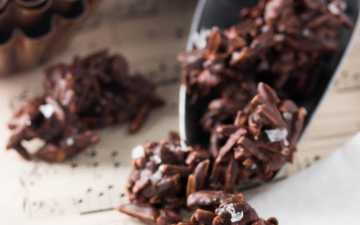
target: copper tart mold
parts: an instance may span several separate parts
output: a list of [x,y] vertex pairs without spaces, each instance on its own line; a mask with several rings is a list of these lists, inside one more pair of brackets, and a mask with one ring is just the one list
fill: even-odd
[[79,27],[94,11],[97,5],[102,0],[0,0],[0,76],[5,76],[32,68],[50,58],[64,49],[69,42],[74,33]]

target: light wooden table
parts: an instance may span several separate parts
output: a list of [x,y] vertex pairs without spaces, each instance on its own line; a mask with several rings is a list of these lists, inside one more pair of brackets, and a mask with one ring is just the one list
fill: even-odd
[[[29,212],[33,217],[31,221],[35,221],[36,217],[46,218],[56,216],[43,209],[34,208],[33,203],[56,203],[55,213],[59,212],[61,216],[82,214],[111,208],[118,205],[119,192],[125,185],[130,168],[130,150],[136,145],[151,140],[158,140],[166,136],[167,132],[178,128],[178,80],[180,72],[176,57],[185,47],[188,31],[196,2],[192,0],[173,1],[165,0],[105,0],[98,12],[79,33],[66,51],[47,64],[62,61],[68,61],[75,55],[83,55],[99,49],[108,48],[112,52],[122,52],[129,60],[133,71],[139,71],[160,84],[159,93],[167,100],[167,105],[153,114],[139,134],[128,136],[123,126],[110,128],[101,132],[102,142],[91,151],[97,151],[96,157],[90,158],[88,152],[64,164],[58,165],[49,165],[41,163],[25,162],[19,159],[15,153],[2,151],[0,155],[0,162],[3,168],[0,172],[0,179],[4,181],[0,189],[0,198],[1,222],[4,216],[18,219],[23,217],[28,223]],[[360,28],[355,35],[356,40],[340,71],[341,75],[322,104],[316,116],[302,140],[294,164],[286,172],[291,173],[309,165],[317,158],[327,156],[354,134],[360,130],[360,68]],[[5,126],[10,117],[17,99],[22,95],[33,95],[41,90],[42,71],[45,66],[19,76],[3,79],[0,83],[0,92],[1,100],[0,135],[5,138],[0,139],[0,146],[4,148],[8,132]],[[119,220],[118,224],[138,224],[115,212],[113,216]],[[82,202],[80,206],[73,200],[81,197]],[[118,152],[118,158],[111,156],[114,151]],[[105,188],[108,184],[114,187],[110,190]],[[106,198],[97,196],[100,191]],[[94,190],[91,194],[87,191],[90,187]],[[20,179],[23,185],[18,185]],[[62,190],[65,185],[67,190]]]
[[340,67],[338,76],[334,85],[331,89],[329,94],[325,98],[321,104],[319,110],[302,140],[299,147],[299,150],[295,165],[298,167],[302,167],[306,166],[319,157],[323,157],[326,156],[340,146],[347,140],[356,133],[360,131],[360,24],[358,24],[354,33],[352,46],[350,46],[349,53],[346,57],[342,66]]

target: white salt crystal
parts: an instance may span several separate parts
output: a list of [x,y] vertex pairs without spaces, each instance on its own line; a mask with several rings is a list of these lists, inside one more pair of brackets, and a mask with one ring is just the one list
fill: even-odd
[[265,130],[265,134],[266,133],[268,138],[270,141],[271,142],[276,142],[285,141],[288,135],[288,133],[287,129],[283,128],[284,129],[277,129]]
[[72,146],[74,143],[74,139],[72,138],[68,138],[66,139],[66,143],[68,146]]
[[229,203],[231,204],[227,204],[218,209],[217,209],[216,213],[219,215],[226,212],[230,214],[231,216],[231,222],[234,223],[241,221],[243,219],[244,215],[243,211],[237,212],[233,203]]
[[44,117],[48,119],[51,118],[51,117],[55,111],[54,107],[53,106],[49,104],[44,104],[46,105],[40,105],[39,108],[40,112],[44,115]]
[[46,142],[39,138],[34,138],[30,140],[25,140],[21,141],[21,145],[31,154],[34,154],[39,151],[39,150],[45,146]]
[[336,15],[338,15],[342,13],[341,9],[339,7],[336,3],[330,3],[328,6],[329,11],[333,14]]
[[288,112],[284,112],[283,115],[283,116],[287,121],[291,121],[293,118],[293,114]]
[[145,156],[145,150],[143,146],[141,145],[140,145],[136,146],[136,147],[132,149],[132,159],[137,159]]
[[311,35],[311,31],[309,29],[305,29],[302,31],[302,35],[306,37],[309,37]]
[[151,161],[155,162],[155,164],[161,164],[162,162],[160,155],[161,155],[161,148],[159,145],[154,149],[153,150],[153,154],[150,158]]
[[69,90],[67,91],[66,91],[62,100],[62,104],[65,105],[69,105],[69,104],[72,99],[74,95],[74,92],[70,90]]
[[159,181],[160,181],[163,175],[162,171],[160,170],[162,169],[158,169],[156,172],[156,173],[153,174],[150,179],[153,184],[155,184]]
[[211,30],[202,29],[200,32],[196,32],[192,35],[191,40],[194,45],[199,49],[202,49],[206,47],[207,42],[207,38],[209,35],[211,31]]
[[161,164],[162,162],[161,158],[157,155],[154,155],[150,157],[150,160],[154,161],[156,164]]

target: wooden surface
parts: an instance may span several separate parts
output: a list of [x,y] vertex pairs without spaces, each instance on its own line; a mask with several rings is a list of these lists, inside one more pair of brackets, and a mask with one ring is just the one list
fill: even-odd
[[339,69],[337,78],[329,93],[325,98],[321,104],[318,111],[300,143],[298,154],[296,160],[296,167],[302,167],[306,166],[319,157],[326,156],[335,150],[356,133],[360,131],[360,27],[358,23],[353,38],[353,42],[349,49],[348,53],[345,57],[343,64]]
[[[166,98],[167,104],[164,108],[154,112],[139,134],[130,136],[126,132],[126,126],[108,128],[101,132],[102,142],[96,147],[62,165],[51,165],[35,162],[24,162],[13,152],[1,151],[0,162],[4,168],[0,172],[0,179],[4,181],[1,188],[0,197],[4,203],[0,202],[0,211],[5,215],[16,218],[44,218],[69,215],[86,215],[96,212],[110,210],[119,204],[119,193],[125,185],[131,164],[130,160],[131,148],[150,140],[158,140],[165,137],[169,130],[178,130],[178,79],[180,74],[179,65],[176,60],[177,54],[185,48],[188,32],[196,1],[192,0],[171,1],[167,0],[104,0],[98,12],[79,33],[65,52],[52,60],[48,65],[57,62],[68,61],[75,55],[83,55],[101,49],[107,48],[112,52],[121,52],[129,59],[132,71],[139,71],[159,84],[159,94]],[[339,71],[340,75],[331,90],[322,103],[317,114],[302,140],[294,164],[285,172],[292,173],[309,165],[315,160],[329,154],[360,130],[360,57],[360,31],[358,27],[355,36],[356,40]],[[4,79],[0,82],[1,110],[0,125],[0,135],[6,138],[0,139],[0,146],[4,148],[8,134],[6,124],[19,101],[40,92],[44,66],[21,75]],[[139,224],[115,213],[120,222],[115,224]],[[16,192],[14,199],[5,189]],[[39,208],[40,202],[48,207]],[[96,152],[95,157],[91,157],[91,152]],[[62,190],[65,185],[67,190]]]

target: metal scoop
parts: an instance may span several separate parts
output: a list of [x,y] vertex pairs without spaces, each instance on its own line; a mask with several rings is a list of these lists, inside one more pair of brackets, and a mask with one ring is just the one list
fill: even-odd
[[[239,12],[241,8],[252,6],[256,4],[257,0],[200,0],[196,9],[187,46],[187,50],[191,50],[194,43],[192,43],[194,34],[198,33],[202,30],[206,30],[216,26],[220,28],[226,28],[237,23],[239,20]],[[308,116],[305,124],[305,128],[308,126],[318,107],[322,99],[325,96],[333,82],[336,74],[339,74],[339,69],[346,55],[347,50],[351,44],[352,31],[343,29],[341,32],[341,39],[340,54],[334,54],[330,64],[324,69],[325,78],[316,84],[315,92],[311,97],[301,101],[296,101],[297,104],[306,108],[308,112]],[[207,106],[207,102],[200,102],[195,105],[190,103],[190,99],[185,85],[181,85],[180,90],[180,104],[179,108],[180,118],[180,133],[182,140],[184,140],[186,144],[201,144],[206,145],[208,141],[207,135],[204,135],[200,126],[200,121],[203,111]],[[348,16],[354,23],[357,21],[359,13],[360,1],[358,0],[347,0],[348,8]]]

